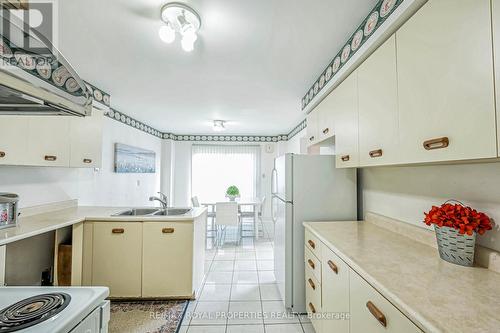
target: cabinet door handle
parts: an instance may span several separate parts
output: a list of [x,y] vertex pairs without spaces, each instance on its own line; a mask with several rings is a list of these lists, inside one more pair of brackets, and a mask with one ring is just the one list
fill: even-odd
[[316,312],[316,310],[313,304],[311,303],[309,303],[309,307],[312,313],[315,314]]
[[326,134],[325,135],[329,133],[329,128],[325,128],[322,132],[324,133],[322,134]]
[[307,261],[309,265],[312,269],[315,269],[315,265],[313,261],[311,259],[307,259],[309,260]]
[[350,160],[350,155],[343,155],[342,157],[341,155],[341,160],[344,162],[346,162]]
[[51,155],[45,155],[44,158],[46,161],[55,161],[57,160],[57,156]]
[[449,146],[449,138],[447,137],[442,137],[440,138],[432,139],[425,141],[424,140],[423,146],[426,150],[430,150],[439,149],[445,148]]
[[377,320],[382,326],[387,327],[387,321],[385,315],[370,301],[369,300],[366,304],[366,306],[369,310],[370,312]]
[[174,230],[176,229],[172,228],[163,228],[162,231],[162,233],[166,234],[170,234],[174,233]]
[[378,150],[373,150],[369,152],[369,156],[372,158],[374,158],[381,157],[383,154],[383,150],[381,149],[376,149]]
[[312,282],[312,278],[311,280],[309,277],[308,282],[313,290],[315,290],[315,285],[313,281]]
[[0,151],[0,158],[2,158],[6,156],[6,153],[2,151]]
[[315,137],[316,136],[312,136],[308,139],[311,141],[314,141]]
[[89,164],[92,163],[92,159],[84,158],[83,161],[83,163]]
[[336,265],[330,260],[327,262],[332,271],[336,273],[334,274],[338,274],[338,269],[337,265]]
[[113,234],[122,234],[126,231],[122,228],[113,228],[112,231]]
[[308,240],[308,243],[312,249],[315,249],[315,242],[311,240]]

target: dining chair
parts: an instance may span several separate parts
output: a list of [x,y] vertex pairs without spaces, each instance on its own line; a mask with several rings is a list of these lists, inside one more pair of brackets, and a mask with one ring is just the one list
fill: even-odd
[[227,232],[227,227],[237,227],[237,242],[239,246],[241,239],[241,217],[238,211],[238,203],[234,202],[216,202],[216,212],[217,240],[217,244],[219,247],[224,244]]
[[[206,238],[206,239],[210,238],[214,238],[214,242],[217,235],[213,235],[213,233],[216,233],[215,222],[216,215],[214,211],[213,210],[213,206],[209,206],[211,207],[208,207],[207,217]],[[191,199],[192,205],[194,207],[201,207],[201,205],[197,196],[193,196]]]

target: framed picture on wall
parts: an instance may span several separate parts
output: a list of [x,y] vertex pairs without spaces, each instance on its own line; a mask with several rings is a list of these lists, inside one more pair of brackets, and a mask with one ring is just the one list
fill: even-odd
[[115,143],[115,164],[114,171],[117,173],[156,173],[156,153],[153,151],[127,145],[119,143]]

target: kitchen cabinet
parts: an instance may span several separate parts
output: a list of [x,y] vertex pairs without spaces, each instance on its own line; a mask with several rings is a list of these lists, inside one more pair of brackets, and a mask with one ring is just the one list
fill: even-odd
[[28,144],[27,155],[23,164],[37,166],[46,166],[69,167],[70,163],[70,141],[68,140],[70,132],[70,121],[69,117],[55,116],[39,116],[37,117],[28,117],[28,123],[27,140]]
[[319,137],[319,141],[323,141],[330,138],[334,136],[334,115],[335,115],[334,111],[335,106],[332,102],[330,95],[328,95],[318,106],[316,109],[318,113],[318,128],[317,132]]
[[350,284],[350,312],[351,316],[350,323],[350,333],[364,333],[368,332],[373,333],[398,333],[403,332],[408,333],[422,331],[417,327],[396,308],[355,272],[351,271],[349,280]]
[[324,322],[321,318],[322,309],[321,300],[321,289],[322,291],[321,283],[314,275],[310,267],[306,266],[305,276],[306,290],[306,309],[307,313],[316,332],[317,333],[323,332],[323,326]]
[[193,281],[193,224],[184,222],[143,222],[143,243],[142,260],[143,264],[142,273],[142,297],[190,297],[194,291],[192,287]]
[[399,126],[396,60],[396,40],[394,34],[370,56],[358,69],[359,119],[359,166],[367,166],[393,164],[397,163],[399,159]]
[[308,143],[308,146],[315,144],[319,141],[318,126],[318,113],[316,109],[313,109],[307,116],[307,124],[306,131]]
[[103,120],[103,111],[93,108],[92,116],[84,117],[72,117],[70,121],[70,145],[71,149],[70,156],[70,167],[88,167],[92,168],[97,167],[101,167],[102,155],[102,142]]
[[28,148],[28,117],[4,116],[0,119],[0,165],[19,165],[24,164]]
[[110,298],[166,298],[189,299],[196,297],[201,290],[205,273],[204,269],[205,261],[205,241],[207,216],[205,212],[192,220],[170,221],[149,220],[132,222],[110,221],[111,222],[93,221],[85,222],[82,227],[73,230],[73,245],[77,244],[76,259],[77,263],[81,268],[73,279],[85,286],[100,285],[110,287]]
[[356,167],[359,165],[358,129],[358,111],[357,72],[354,72],[348,77],[330,94],[331,102],[335,107],[334,124],[335,122],[335,140],[336,162],[337,168]]
[[345,317],[349,312],[349,266],[342,261],[341,259],[325,246],[323,246],[322,259],[322,311],[327,314],[339,317],[333,317],[323,321],[322,325],[323,332],[349,333],[349,320]]
[[497,157],[496,121],[495,117],[491,20],[489,0],[430,0],[396,32],[400,135],[401,161],[405,163],[414,163],[489,158]]
[[0,287],[4,286],[5,284],[5,270],[6,252],[6,246],[4,245],[5,246],[0,246]]
[[110,297],[141,297],[142,259],[142,223],[134,222],[96,222],[93,226],[92,280],[92,285],[99,286],[107,286],[110,290]]

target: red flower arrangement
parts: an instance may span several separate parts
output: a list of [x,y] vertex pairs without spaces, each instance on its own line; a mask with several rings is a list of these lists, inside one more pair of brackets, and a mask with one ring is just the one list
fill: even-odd
[[425,215],[424,223],[430,226],[433,224],[442,227],[449,227],[458,230],[460,234],[472,235],[474,231],[481,235],[487,231],[492,229],[493,223],[491,219],[485,214],[469,207],[464,206],[460,204],[453,204],[446,202],[439,207],[433,206],[431,210],[427,213]]

